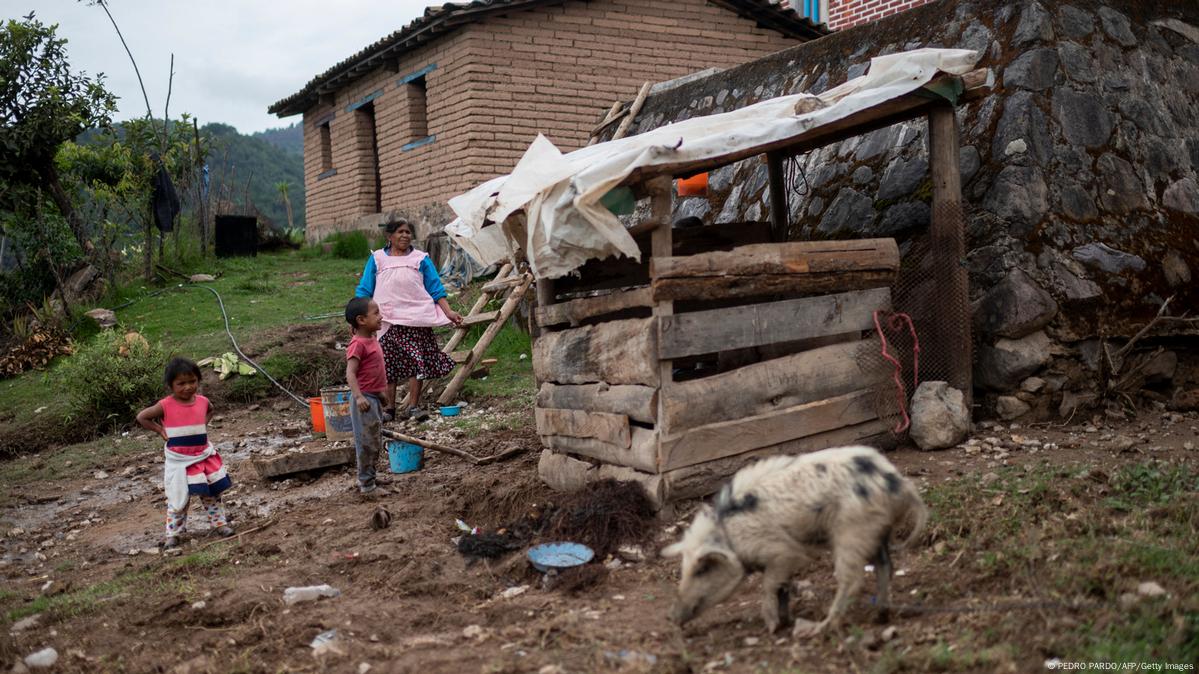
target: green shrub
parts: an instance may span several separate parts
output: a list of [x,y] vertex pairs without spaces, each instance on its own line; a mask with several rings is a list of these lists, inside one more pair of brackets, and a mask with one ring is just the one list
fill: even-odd
[[363,259],[371,254],[371,245],[365,233],[356,231],[337,233],[329,237],[328,241],[333,243],[333,255],[338,258],[345,259]]
[[109,427],[131,421],[139,410],[166,394],[162,378],[167,355],[159,344],[150,344],[140,337],[129,338],[114,331],[98,334],[93,341],[80,347],[62,366],[62,382],[68,382],[66,388],[69,405],[69,418],[76,423],[85,422],[97,428]]

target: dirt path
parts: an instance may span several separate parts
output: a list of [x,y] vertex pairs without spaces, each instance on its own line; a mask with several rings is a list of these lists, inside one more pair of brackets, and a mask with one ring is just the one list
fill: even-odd
[[[899,558],[894,591],[901,609],[892,635],[873,623],[865,593],[851,611],[848,628],[836,637],[805,643],[765,634],[758,613],[756,580],[682,632],[665,620],[678,568],[653,554],[656,546],[676,535],[689,507],[658,527],[644,561],[609,560],[576,594],[545,588],[520,555],[468,564],[452,545],[456,517],[486,528],[505,524],[532,506],[555,498],[534,479],[538,440],[529,431],[497,431],[477,439],[474,451],[516,442],[529,449],[516,459],[480,469],[431,452],[421,472],[397,477],[396,494],[372,503],[356,495],[348,468],[270,484],[257,479],[247,459],[308,444],[301,415],[266,409],[227,414],[215,430],[237,486],[225,499],[241,538],[211,545],[203,521],[180,557],[151,552],[161,538],[160,459],[152,441],[134,436],[120,441],[145,445],[92,471],[51,482],[22,484],[18,501],[0,511],[0,606],[8,613],[0,643],[0,667],[48,645],[58,649],[58,671],[322,671],[371,672],[654,672],[1043,671],[1044,660],[1069,652],[1083,624],[1115,620],[1152,599],[1116,601],[1143,580],[1158,580],[1168,593],[1154,615],[1182,615],[1182,627],[1162,639],[1195,637],[1194,576],[1164,570],[1154,579],[1088,570],[1084,562],[1053,555],[1051,544],[1020,558],[1025,570],[1003,562],[1022,554],[1004,547],[1003,529],[1015,516],[1041,535],[1070,531],[1071,522],[1122,523],[1132,517],[1105,504],[1115,490],[1101,479],[1156,459],[1196,472],[1199,417],[1160,411],[1114,425],[1061,428],[985,428],[976,437],[976,444],[937,453],[896,451],[890,458],[928,492],[936,515],[928,544]],[[831,573],[823,565],[799,584],[799,615],[819,619],[833,592]],[[287,607],[282,601],[284,587],[325,584],[339,588],[341,596]],[[1050,582],[1076,563],[1092,588]],[[380,503],[394,515],[391,527],[375,532],[368,524]],[[331,629],[337,634],[326,653],[314,657],[311,641]],[[1197,527],[1192,486],[1180,526]],[[38,624],[13,632],[15,622],[39,614]],[[1024,533],[1007,534],[1024,549],[1032,544]],[[958,507],[976,508],[974,530],[963,532],[973,517]]]

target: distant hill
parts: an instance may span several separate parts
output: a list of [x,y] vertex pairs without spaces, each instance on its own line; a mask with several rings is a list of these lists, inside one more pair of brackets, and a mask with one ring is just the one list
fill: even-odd
[[302,227],[304,223],[305,201],[302,153],[284,149],[274,140],[268,140],[267,135],[273,138],[286,137],[288,129],[275,129],[248,136],[240,134],[233,126],[220,123],[211,123],[201,127],[201,131],[213,139],[214,151],[209,157],[210,183],[215,190],[219,187],[226,189],[219,196],[232,195],[232,201],[239,204],[244,202],[247,179],[251,200],[256,208],[278,225],[287,226],[286,210],[276,185],[284,181],[289,182],[289,196],[292,206],[295,226]]
[[[208,159],[213,200],[227,200],[239,207],[244,204],[248,179],[250,199],[259,212],[281,227],[287,227],[286,209],[276,186],[281,182],[289,182],[289,196],[293,210],[293,220],[296,227],[304,227],[305,201],[302,149],[302,130],[298,125],[268,130],[251,135],[240,134],[234,127],[221,123],[211,123],[200,127],[201,134],[212,140],[212,150]],[[93,142],[100,134],[95,130],[88,130],[76,139],[79,144]],[[120,124],[116,124],[117,130],[120,135]]]
[[285,127],[274,128],[254,133],[251,137],[260,138],[285,151],[303,155],[303,131],[301,123],[297,122]]

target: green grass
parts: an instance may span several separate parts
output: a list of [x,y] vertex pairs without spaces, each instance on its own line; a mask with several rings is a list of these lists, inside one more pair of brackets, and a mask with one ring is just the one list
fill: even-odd
[[[1071,471],[1040,464],[1027,470],[1011,466],[997,471],[1000,478],[981,490],[974,476],[934,486],[926,494],[936,537],[946,545],[942,560],[963,555],[959,566],[972,587],[994,586],[1002,593],[1013,592],[1066,603],[1080,600],[1092,607],[1079,613],[1081,625],[1069,634],[1052,637],[1050,649],[1064,660],[1193,662],[1199,659],[1199,558],[1194,541],[1199,537],[1199,472],[1194,465],[1149,461],[1110,469],[1110,475],[1097,471]],[[978,636],[978,642],[955,652],[934,648],[927,655],[927,667],[944,671],[969,670],[993,665],[986,658],[1004,637]],[[1173,600],[1141,598],[1128,608],[1119,606],[1119,597],[1147,579],[1165,586]],[[1015,626],[1016,616],[999,615],[995,623]]]
[[213,547],[175,559],[166,560],[157,567],[120,573],[114,578],[52,596],[40,596],[20,606],[9,607],[17,601],[17,593],[8,593],[0,597],[0,604],[10,622],[33,614],[46,613],[59,618],[79,617],[93,612],[107,602],[130,596],[142,597],[169,594],[179,595],[190,601],[199,597],[195,575],[222,574],[228,555],[228,549]]
[[33,455],[29,455],[0,463],[0,505],[8,505],[21,493],[28,493],[20,486],[35,482],[48,481],[87,474],[103,466],[111,460],[121,456],[135,454],[153,450],[161,446],[158,440],[135,437],[117,438],[112,435],[87,442],[70,445]]

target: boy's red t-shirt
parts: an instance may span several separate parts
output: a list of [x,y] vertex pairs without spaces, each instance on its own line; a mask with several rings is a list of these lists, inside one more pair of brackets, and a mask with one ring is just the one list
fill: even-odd
[[380,393],[385,391],[387,383],[383,353],[379,344],[375,338],[370,338],[354,335],[346,351],[346,359],[359,358],[359,365],[357,376],[360,389],[363,393]]

